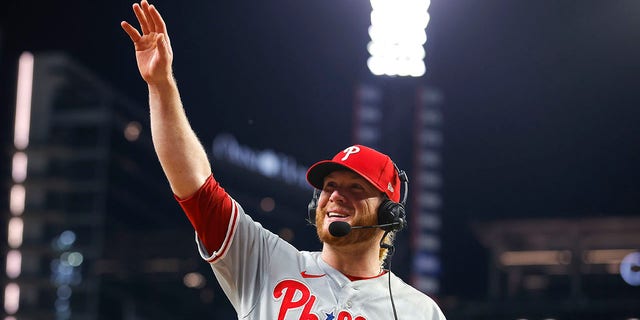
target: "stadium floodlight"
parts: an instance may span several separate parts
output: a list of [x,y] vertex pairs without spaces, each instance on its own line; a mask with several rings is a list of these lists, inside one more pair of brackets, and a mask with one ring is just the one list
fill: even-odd
[[23,150],[29,145],[29,136],[31,112],[32,84],[33,80],[34,56],[29,52],[24,52],[19,59],[19,65],[17,85],[16,108],[14,134],[14,144],[17,150]]
[[425,30],[429,21],[428,9],[430,5],[430,0],[371,0],[372,9],[371,16],[371,25],[368,30],[371,40],[367,47],[370,56],[367,62],[368,69],[375,75],[421,77],[426,71],[424,60],[425,56],[424,44],[425,46],[427,39]]
[[[15,150],[12,163],[12,173],[13,183],[9,195],[11,218],[8,225],[7,243],[11,249],[5,255],[6,273],[9,279],[16,279],[20,276],[22,267],[22,253],[20,249],[23,241],[24,221],[20,216],[24,213],[25,208],[26,190],[24,184],[27,174],[27,154],[23,151],[29,146],[29,138],[31,115],[31,103],[33,84],[34,62],[34,55],[28,52],[23,52],[19,58],[14,129],[14,142]],[[5,285],[4,300],[4,307],[6,315],[13,315],[18,311],[20,299],[20,286],[13,282]],[[12,319],[11,316],[4,319]]]

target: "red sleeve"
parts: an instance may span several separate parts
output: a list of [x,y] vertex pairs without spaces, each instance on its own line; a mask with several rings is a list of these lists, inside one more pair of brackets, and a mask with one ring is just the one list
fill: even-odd
[[196,231],[201,242],[203,243],[209,254],[211,254],[219,249],[222,245],[227,232],[233,207],[231,198],[219,184],[211,175],[200,188],[196,193],[185,199],[181,199],[174,195]]

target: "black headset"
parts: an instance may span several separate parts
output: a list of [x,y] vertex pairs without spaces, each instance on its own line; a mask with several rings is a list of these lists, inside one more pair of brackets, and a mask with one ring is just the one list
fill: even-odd
[[[378,225],[385,225],[380,227],[383,230],[387,232],[398,231],[407,226],[405,207],[408,194],[408,178],[406,173],[398,168],[394,163],[394,167],[404,188],[404,195],[399,203],[387,198],[381,203],[378,209]],[[313,196],[308,205],[308,216],[307,220],[311,225],[315,225],[315,221],[316,209],[318,205],[318,201],[320,190],[318,189],[314,189]]]

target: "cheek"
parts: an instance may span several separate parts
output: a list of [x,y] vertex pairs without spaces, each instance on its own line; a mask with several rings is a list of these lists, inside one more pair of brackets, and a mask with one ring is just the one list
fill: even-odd
[[318,207],[320,208],[324,208],[326,205],[330,197],[323,193],[322,192],[318,199]]
[[374,200],[369,200],[371,201],[366,201],[362,207],[361,206],[361,211],[363,214],[361,219],[365,220],[369,223],[372,224],[376,224],[378,220],[378,214],[377,209],[378,211],[379,202]]
[[324,220],[325,212],[323,207],[318,206],[316,210],[315,219],[316,226],[320,226],[322,225]]

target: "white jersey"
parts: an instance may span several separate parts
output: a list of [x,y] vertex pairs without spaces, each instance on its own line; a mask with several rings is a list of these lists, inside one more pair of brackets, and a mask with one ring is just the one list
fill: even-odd
[[[224,242],[219,249],[210,256],[196,234],[196,240],[202,258],[209,261],[217,279],[238,314],[238,319],[289,320],[385,320],[394,319],[393,311],[388,288],[388,274],[371,279],[352,281],[339,271],[331,267],[322,260],[319,252],[299,251],[290,244],[252,220],[234,200],[233,209]],[[444,315],[432,299],[407,284],[391,273],[391,287],[398,319],[402,320],[445,319]]]

